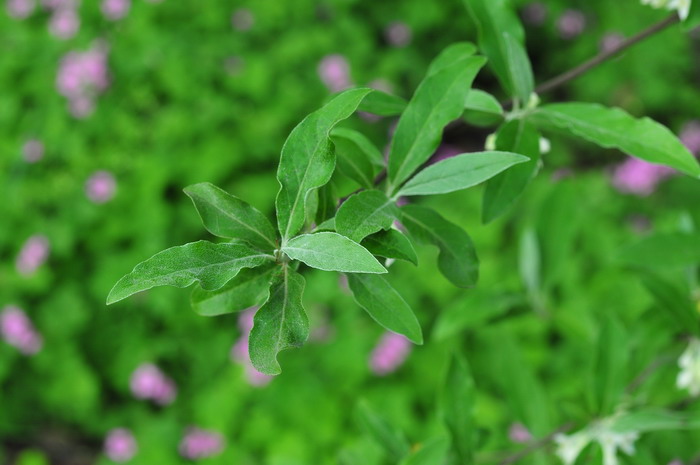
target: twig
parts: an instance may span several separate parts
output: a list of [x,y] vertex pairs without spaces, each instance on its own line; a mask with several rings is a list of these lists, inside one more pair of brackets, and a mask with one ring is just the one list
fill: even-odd
[[507,465],[515,463],[531,453],[547,445],[559,434],[567,432],[573,427],[573,423],[568,423],[561,426],[551,433],[544,437],[529,445],[523,449],[507,457],[499,462],[499,465]]

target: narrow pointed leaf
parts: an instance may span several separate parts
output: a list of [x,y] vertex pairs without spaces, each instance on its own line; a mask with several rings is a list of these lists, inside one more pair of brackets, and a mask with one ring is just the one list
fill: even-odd
[[690,296],[690,292],[679,283],[666,278],[653,272],[649,271],[642,273],[642,282],[645,287],[653,297],[658,307],[667,312],[668,315],[679,332],[690,331],[697,336],[700,336],[700,321],[697,314],[697,309]]
[[273,251],[276,247],[276,234],[272,225],[262,213],[245,202],[217,187],[210,183],[205,182],[189,186],[183,190],[192,200],[199,214],[206,229],[213,234],[220,237],[233,238],[245,241],[258,248]]
[[320,233],[300,235],[290,240],[282,250],[289,258],[300,261],[311,267],[327,271],[334,271],[354,273],[386,273],[387,271],[376,259],[372,254],[359,244],[339,234],[331,232],[318,232]]
[[[393,191],[432,155],[439,144],[444,127],[463,113],[463,105],[474,78],[485,62],[484,57],[472,56],[473,49],[466,50],[464,44],[456,44],[445,50],[436,60],[441,66],[432,65],[433,73],[428,75],[419,86],[404,112],[400,118],[391,145],[388,169],[388,178]],[[456,56],[447,64],[444,56]]]
[[119,280],[111,290],[107,299],[108,306],[135,293],[155,287],[167,285],[184,288],[198,281],[205,290],[215,290],[220,288],[237,275],[241,269],[256,267],[274,259],[271,255],[263,254],[242,243],[229,243],[215,244],[204,240],[164,250],[136,266],[133,271]]
[[249,336],[249,351],[252,364],[259,371],[268,375],[276,375],[280,373],[281,369],[276,357],[281,350],[301,347],[307,339],[309,334],[308,318],[302,303],[303,292],[305,284],[304,278],[288,266],[284,266],[272,283],[268,300],[256,313],[254,319],[254,325]]
[[402,98],[385,92],[374,90],[373,92],[367,95],[358,108],[361,111],[381,116],[393,116],[401,114],[408,103]]
[[354,241],[359,242],[367,236],[378,231],[389,229],[394,221],[399,215],[398,207],[383,192],[376,190],[366,190],[350,196],[339,208],[335,218],[335,228],[338,233],[348,237]]
[[438,265],[444,276],[457,286],[466,288],[475,286],[478,279],[478,259],[471,239],[465,231],[456,225],[446,220],[432,209],[415,205],[407,205],[401,208],[402,222],[411,234],[421,240],[434,244],[439,248]]
[[450,448],[450,440],[445,436],[439,436],[428,441],[420,446],[401,462],[401,465],[439,465],[444,464]]
[[412,243],[403,233],[395,229],[390,229],[385,231],[380,231],[365,238],[361,244],[374,255],[388,258],[405,260],[417,265],[418,261],[417,255]]
[[420,325],[415,315],[410,307],[401,296],[382,276],[366,274],[348,274],[348,284],[357,303],[367,311],[372,318],[384,328],[404,336],[414,343],[419,345],[424,342]]
[[377,148],[362,134],[356,131],[344,128],[335,128],[331,134],[331,139],[335,145],[338,168],[342,174],[354,180],[364,187],[370,189],[373,187],[375,177],[383,165],[383,157]]
[[473,379],[466,360],[459,356],[454,356],[450,363],[443,393],[443,403],[442,407],[444,421],[450,433],[453,447],[459,459],[459,463],[472,463],[474,451],[476,428],[474,418],[474,410],[476,391]]
[[451,157],[429,166],[417,174],[406,183],[399,192],[398,196],[423,195],[429,195],[446,193],[464,189],[474,186],[489,179],[514,165],[529,161],[527,157],[515,153],[491,151],[489,152],[467,153]]
[[374,439],[377,445],[381,446],[392,463],[397,463],[403,459],[410,451],[410,445],[404,434],[395,428],[371,408],[366,401],[361,401],[358,405],[357,411],[361,425],[368,435]]
[[659,267],[680,268],[692,266],[700,262],[700,233],[673,232],[653,234],[625,247],[621,250],[620,257],[622,261],[628,264],[641,267],[658,269]]
[[618,406],[628,380],[626,374],[628,366],[629,352],[627,341],[627,335],[621,324],[614,317],[608,317],[601,326],[596,349],[596,361],[591,373],[592,395],[597,414],[606,415],[614,413],[614,409]]
[[616,418],[611,428],[614,431],[619,433],[634,432],[641,433],[655,431],[696,429],[700,429],[700,417],[690,412],[682,412],[652,408],[646,408],[641,410],[624,413]]
[[528,55],[526,50],[522,43],[515,39],[511,33],[503,32],[506,49],[507,61],[509,76],[512,87],[513,96],[519,99],[523,105],[527,104],[534,89],[534,78],[532,69]]
[[514,120],[505,124],[498,130],[496,138],[496,149],[514,152],[528,156],[530,160],[509,169],[489,180],[484,192],[482,212],[482,222],[488,223],[505,213],[518,199],[536,173],[538,168],[540,159],[539,134],[532,125],[527,123],[523,120]]
[[250,269],[244,269],[223,287],[214,291],[206,291],[198,287],[194,288],[191,297],[191,305],[198,314],[205,316],[212,316],[241,311],[254,306],[259,306],[267,299],[271,280],[276,268],[273,264],[269,266],[262,266]]
[[456,62],[464,59],[476,54],[478,50],[476,46],[469,42],[460,42],[447,47],[433,60],[429,66],[426,77],[432,76],[450,66]]
[[544,105],[532,113],[528,119],[541,128],[547,128],[577,136],[606,148],[616,148],[630,155],[649,162],[669,166],[694,177],[700,177],[700,166],[695,158],[670,130],[649,118],[635,118],[619,108],[608,108],[597,104],[587,103],[560,103]]
[[350,116],[371,89],[352,89],[339,94],[323,107],[305,118],[300,124],[293,129],[283,147],[277,174],[280,187],[276,202],[278,228],[284,240],[290,238],[302,228],[305,218],[305,202],[309,192],[326,184],[330,179],[335,166],[335,157],[332,143],[330,139],[330,133],[336,124]]
[[467,95],[464,107],[465,111],[463,118],[470,124],[478,126],[489,126],[494,125],[503,120],[504,112],[502,107],[498,100],[490,94],[481,90],[475,89],[471,89]]

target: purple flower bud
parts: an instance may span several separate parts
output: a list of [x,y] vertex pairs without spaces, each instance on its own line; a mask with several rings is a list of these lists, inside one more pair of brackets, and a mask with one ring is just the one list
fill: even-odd
[[22,149],[22,155],[24,159],[27,163],[35,163],[42,159],[44,155],[44,146],[42,142],[37,139],[29,139],[24,142]]
[[8,344],[13,346],[25,355],[33,355],[40,351],[43,345],[43,341],[40,335],[36,331],[33,325],[23,310],[15,306],[6,306],[0,313],[0,335]]
[[180,443],[179,450],[181,455],[185,458],[191,460],[197,460],[213,456],[222,452],[224,447],[224,438],[219,432],[205,430],[195,427],[190,427]]
[[249,336],[254,324],[254,316],[257,311],[257,307],[252,307],[240,313],[238,321],[238,325],[241,331],[241,336],[231,349],[230,354],[231,360],[243,366],[246,379],[251,386],[260,387],[267,385],[271,381],[273,377],[263,374],[253,367],[249,354]]
[[511,441],[517,443],[522,444],[530,442],[534,438],[530,432],[523,424],[515,422],[511,425],[508,432],[508,436]]
[[48,258],[50,248],[48,239],[42,235],[33,235],[26,240],[20,251],[16,260],[16,268],[19,273],[26,276],[34,273]]
[[24,19],[31,15],[35,8],[35,4],[34,0],[7,0],[6,8],[9,16],[15,19]]
[[602,52],[609,52],[615,49],[620,46],[625,39],[624,35],[617,33],[606,33],[600,42],[599,47]]
[[524,22],[530,25],[535,26],[539,26],[543,25],[547,18],[548,14],[548,10],[546,5],[541,2],[534,2],[525,6],[522,12],[522,17]]
[[700,120],[693,120],[686,123],[681,130],[679,137],[681,141],[692,154],[696,155],[700,155]]
[[106,171],[97,171],[90,176],[87,181],[85,187],[86,195],[93,203],[100,204],[107,202],[113,198],[116,190],[116,182],[112,174]]
[[253,13],[249,10],[244,8],[240,8],[234,12],[231,19],[233,28],[241,32],[244,32],[249,30],[253,27],[254,23],[254,18]]
[[127,15],[131,6],[131,0],[103,0],[101,6],[101,10],[103,14],[108,20],[115,21],[122,19]]
[[151,400],[160,405],[167,405],[173,402],[177,394],[174,382],[168,377],[155,365],[151,363],[143,363],[133,372],[130,381],[130,387],[133,395],[138,399]]
[[405,47],[410,43],[412,36],[411,28],[405,23],[397,21],[388,25],[385,30],[385,36],[388,43],[395,47]]
[[344,90],[352,85],[350,77],[350,68],[349,64],[344,56],[337,54],[333,54],[327,56],[322,59],[318,67],[318,74],[322,81],[331,92],[338,92]]
[[135,455],[138,449],[136,441],[131,431],[124,428],[116,428],[109,431],[104,442],[104,453],[112,461],[120,463],[126,462],[132,459]]
[[556,24],[560,35],[563,38],[569,40],[573,39],[580,35],[584,30],[586,26],[586,19],[584,14],[578,10],[568,9],[559,17]]
[[371,354],[369,364],[372,372],[379,376],[385,376],[395,371],[404,363],[412,348],[410,341],[403,336],[392,332],[385,332],[382,336]]
[[630,158],[616,167],[613,174],[613,185],[621,192],[644,196],[650,195],[655,190],[658,183],[673,174],[674,170],[668,167],[649,163],[635,158]]
[[80,19],[75,9],[69,8],[58,8],[52,14],[49,23],[49,32],[55,37],[64,40],[70,39],[78,32],[80,25]]
[[105,91],[109,84],[109,79],[107,67],[107,48],[105,44],[100,43],[85,52],[70,52],[61,60],[56,83],[58,92],[68,99],[71,112],[76,118],[84,118],[93,112],[95,99],[101,93]]

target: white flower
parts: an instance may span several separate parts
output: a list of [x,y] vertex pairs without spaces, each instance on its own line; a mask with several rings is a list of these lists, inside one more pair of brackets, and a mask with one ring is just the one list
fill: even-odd
[[608,430],[606,433],[599,436],[598,440],[603,452],[603,465],[618,465],[617,450],[620,449],[628,455],[632,455],[635,453],[634,442],[639,438],[639,433],[635,432],[623,433],[616,433]]
[[539,142],[539,149],[541,154],[546,154],[550,152],[551,148],[551,143],[549,139],[542,137],[540,137]]
[[677,377],[676,384],[679,389],[687,389],[693,397],[700,395],[700,340],[694,337],[690,342],[688,346],[679,359],[678,364],[681,370]]
[[593,439],[587,430],[583,430],[569,436],[562,434],[558,434],[553,438],[557,445],[556,453],[564,463],[566,465],[572,465],[576,460],[582,451]]
[[692,0],[641,0],[641,3],[645,5],[649,5],[655,8],[664,8],[668,10],[677,10],[680,17],[683,20],[687,19],[689,13]]
[[612,427],[615,418],[612,417],[593,423],[586,428],[574,434],[568,436],[561,434],[557,435],[554,439],[557,444],[557,448],[556,453],[565,465],[573,465],[583,449],[589,444],[595,442],[601,447],[603,454],[603,465],[620,465],[617,457],[618,449],[630,456],[635,453],[634,443],[639,437],[639,433],[634,431],[621,433],[613,431]]

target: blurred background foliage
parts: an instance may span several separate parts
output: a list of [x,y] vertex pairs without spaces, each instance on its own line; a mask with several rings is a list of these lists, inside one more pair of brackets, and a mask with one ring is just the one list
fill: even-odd
[[[686,398],[675,386],[675,361],[684,346],[638,278],[619,258],[621,248],[648,234],[677,231],[684,224],[700,224],[697,183],[678,175],[663,182],[652,196],[617,193],[610,180],[612,169],[625,155],[555,138],[540,175],[510,214],[490,225],[481,225],[479,189],[429,199],[451,220],[468,229],[479,251],[483,274],[477,290],[457,290],[436,271],[435,249],[420,249],[420,267],[396,262],[389,278],[416,311],[428,337],[426,345],[413,348],[404,365],[384,377],[373,373],[367,361],[383,331],[352,302],[335,275],[307,270],[306,304],[316,336],[304,349],[282,354],[284,373],[264,386],[252,386],[228,352],[241,335],[237,314],[205,319],[190,310],[188,291],[159,288],[107,310],[103,302],[112,284],[136,263],[166,247],[207,237],[182,187],[200,181],[211,181],[271,215],[278,186],[274,174],[282,143],[293,126],[331,94],[318,72],[324,57],[339,55],[347,61],[351,84],[383,86],[408,99],[433,58],[446,44],[475,38],[475,31],[461,1],[273,0],[223,2],[134,0],[122,18],[109,18],[100,2],[86,1],[75,7],[80,24],[72,37],[49,31],[57,10],[39,5],[24,19],[9,0],[0,18],[0,307],[22,308],[44,341],[32,356],[0,342],[0,463],[39,464],[113,463],[102,452],[104,436],[117,426],[131,430],[139,446],[130,464],[184,464],[180,443],[191,426],[221,433],[226,447],[203,464],[381,464],[388,460],[357,423],[355,406],[362,397],[416,445],[439,430],[438,399],[450,354],[459,347],[469,360],[477,386],[476,419],[479,430],[479,463],[495,463],[505,453],[519,449],[508,431],[517,422],[540,438],[568,421],[583,426],[596,415],[589,393],[599,330],[606,318],[619,319],[627,337],[629,360],[624,379],[628,384],[661,354],[669,358],[637,391],[632,401],[667,407]],[[582,100],[622,106],[635,115],[650,115],[676,132],[700,114],[700,42],[676,26],[548,96],[544,100]],[[540,3],[514,2],[526,27],[528,49],[540,82],[596,54],[607,40],[635,33],[666,15],[633,2],[551,0]],[[58,90],[59,74],[68,54],[93,49],[105,54],[107,85],[93,90],[94,109],[78,114]],[[645,435],[631,463],[665,463],[676,457],[688,460],[700,451],[698,433],[674,432]],[[157,364],[177,385],[176,401],[164,407],[134,397],[129,385],[133,371],[148,362]],[[480,150],[490,129],[470,128],[450,133],[445,143],[465,151]],[[22,252],[30,237],[43,237],[46,259],[28,273],[20,270]],[[394,121],[356,118],[347,124],[363,130],[381,148]],[[494,77],[485,71],[474,86],[496,93]],[[41,160],[27,162],[28,140],[41,143]],[[535,463],[557,463],[557,458],[534,456]],[[682,270],[669,269],[667,275],[684,281]],[[338,181],[339,190],[350,192],[356,186]],[[531,249],[522,248],[526,232]]]

